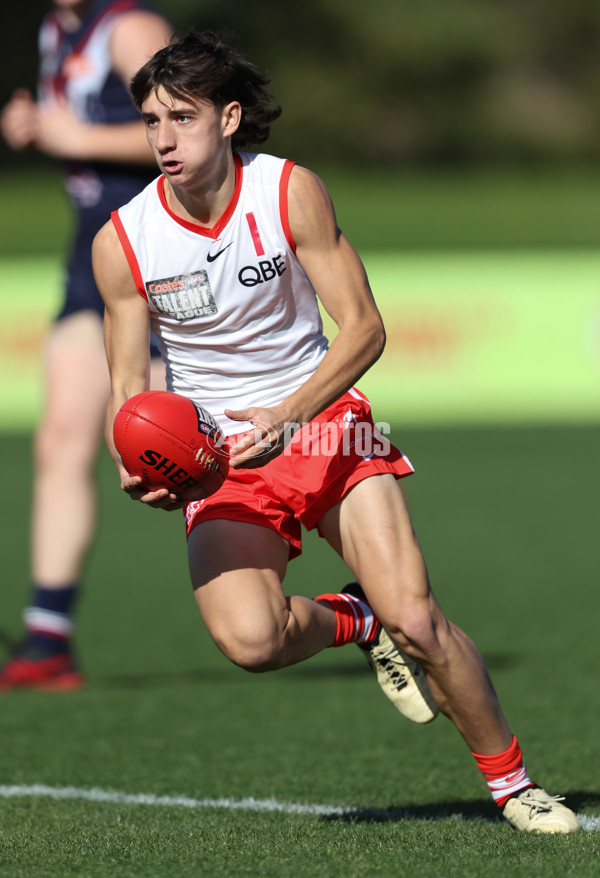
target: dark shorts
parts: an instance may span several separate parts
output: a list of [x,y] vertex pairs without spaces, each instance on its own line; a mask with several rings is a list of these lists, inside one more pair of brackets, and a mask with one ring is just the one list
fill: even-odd
[[[71,315],[86,311],[96,312],[102,320],[104,316],[104,303],[97,288],[93,272],[91,251],[93,241],[97,231],[102,224],[99,215],[95,214],[88,219],[83,218],[80,224],[72,246],[71,253],[66,268],[65,293],[62,305],[55,318],[58,321]],[[155,337],[152,333],[150,347],[151,357],[160,357],[160,351]]]

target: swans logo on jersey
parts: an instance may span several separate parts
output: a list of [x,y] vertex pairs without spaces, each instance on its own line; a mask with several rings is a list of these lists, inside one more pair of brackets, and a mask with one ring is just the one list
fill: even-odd
[[188,274],[150,281],[146,285],[148,298],[159,312],[180,321],[196,317],[209,316],[218,313],[206,271],[198,270]]

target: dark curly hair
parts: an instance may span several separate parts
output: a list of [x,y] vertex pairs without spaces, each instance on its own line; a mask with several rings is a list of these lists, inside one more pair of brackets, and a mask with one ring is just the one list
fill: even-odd
[[231,139],[233,148],[241,148],[265,142],[269,136],[270,126],[281,114],[281,108],[272,103],[272,98],[265,88],[270,80],[267,74],[249,62],[235,47],[236,36],[227,32],[206,32],[198,34],[191,31],[183,37],[174,37],[168,46],[158,52],[135,74],[129,86],[134,104],[139,110],[149,94],[161,87],[172,97],[182,99],[208,99],[219,109],[233,101],[239,101],[242,109],[241,124]]

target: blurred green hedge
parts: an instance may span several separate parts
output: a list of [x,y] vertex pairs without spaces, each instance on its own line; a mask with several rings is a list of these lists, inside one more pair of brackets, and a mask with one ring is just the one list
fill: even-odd
[[[268,0],[157,0],[157,6],[167,12],[180,32],[190,26],[234,29],[242,48],[272,75],[272,90],[285,112],[274,128],[270,149],[303,161],[366,162],[382,164],[594,161],[600,157],[600,4],[595,0],[373,0],[305,0],[301,5]],[[50,0],[28,0],[27,17],[20,16],[0,35],[1,95],[5,100],[12,88],[24,82],[32,84],[36,56],[35,33],[40,16],[50,5]]]

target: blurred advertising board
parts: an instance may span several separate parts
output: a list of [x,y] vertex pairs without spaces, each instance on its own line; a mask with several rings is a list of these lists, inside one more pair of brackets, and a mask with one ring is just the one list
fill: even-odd
[[378,255],[364,260],[387,330],[387,347],[381,359],[358,385],[371,397],[375,419],[407,424],[586,421],[600,420],[600,254],[590,251],[533,252],[529,251],[453,252]]
[[[600,420],[600,254],[593,251],[496,251],[432,251],[363,255],[371,284],[386,325],[388,343],[382,358],[358,384],[371,398],[375,420],[406,425],[521,423]],[[41,350],[44,333],[58,305],[62,271],[58,260],[35,257],[27,259],[2,259],[2,321],[0,325],[0,430],[30,429],[39,417],[41,405]],[[332,325],[325,315],[326,332]]]

